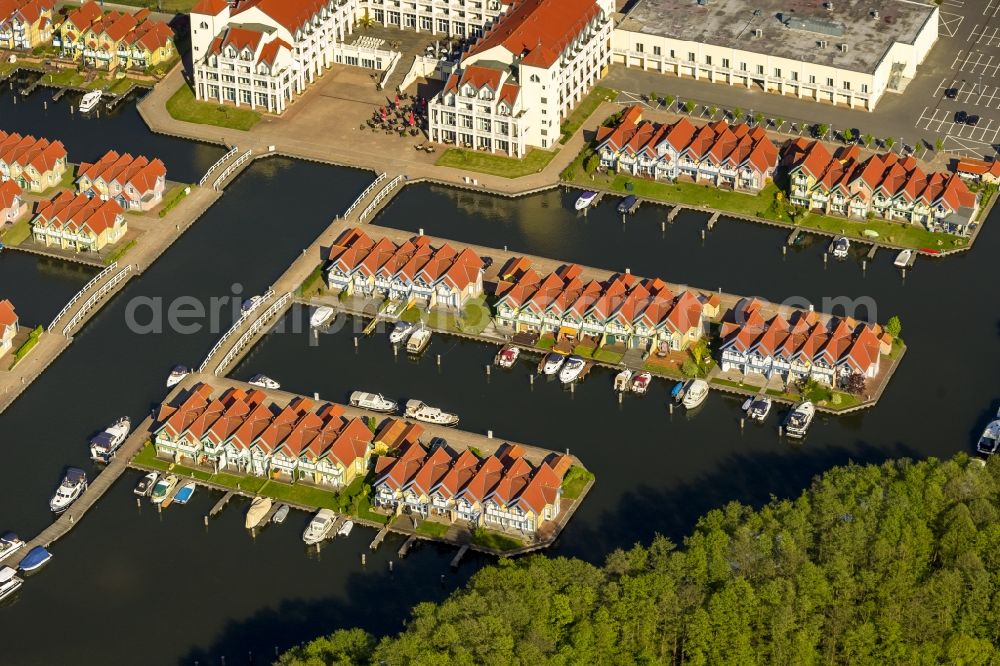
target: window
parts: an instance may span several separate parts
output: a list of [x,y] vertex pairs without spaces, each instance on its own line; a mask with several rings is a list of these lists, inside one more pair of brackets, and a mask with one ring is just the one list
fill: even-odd
[[764,73],[764,66],[762,65],[757,65],[756,70],[757,74],[759,75],[763,75]]
[[869,88],[868,84],[862,84],[861,87],[861,92],[866,94],[869,92]]
[[712,66],[712,56],[710,55],[706,55],[705,58],[705,64],[710,66],[711,64]]
[[696,58],[696,54],[692,52],[687,53],[687,58],[689,62],[695,62]]
[[816,82],[816,80],[815,75],[809,75],[808,80],[809,83],[811,84],[815,84]]
[[831,76],[826,79],[826,85],[830,87],[834,87],[834,80]]
[[774,68],[774,77],[777,78],[781,78],[782,76],[782,70],[779,68]]
[[790,74],[792,82],[793,81],[797,81],[799,80],[798,76],[798,72],[794,71],[793,70]]
[[670,58],[675,59],[676,57],[675,50],[673,49],[672,48],[669,52],[669,56]]
[[746,62],[741,62],[740,65],[740,70],[744,72],[746,72],[748,67]]
[[659,46],[655,46],[654,45],[653,50],[654,55],[659,56],[661,55],[661,47]]
[[730,60],[727,58],[723,58],[722,61],[722,67],[727,69],[730,68]]
[[644,45],[641,43],[636,43],[636,51],[640,53],[644,53]]
[[530,77],[530,81],[536,83],[540,81],[540,79],[537,74],[532,74]]
[[843,84],[843,89],[849,91],[851,90],[851,85],[850,81],[844,81]]

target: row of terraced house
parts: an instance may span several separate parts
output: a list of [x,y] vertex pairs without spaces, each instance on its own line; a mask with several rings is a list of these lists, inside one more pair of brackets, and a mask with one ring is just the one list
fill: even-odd
[[470,249],[457,250],[446,243],[434,248],[426,236],[417,236],[399,245],[385,238],[375,241],[359,228],[345,230],[331,248],[326,273],[328,286],[337,291],[369,298],[387,299],[407,305],[414,304],[423,308],[438,307],[461,309],[471,300],[483,295],[483,274],[485,266],[483,260]]
[[59,26],[57,35],[52,37],[53,45],[59,48],[63,57],[79,61],[98,70],[113,71],[120,69],[142,69],[168,62],[177,55],[174,43],[174,31],[165,23],[151,18],[149,9],[141,9],[133,14],[112,11],[104,13],[101,5],[91,0],[69,12]]
[[641,279],[628,273],[615,275],[604,281],[582,279],[582,269],[575,265],[565,265],[544,277],[534,270],[526,258],[513,258],[502,268],[495,292],[495,318],[498,327],[514,331],[554,336],[558,340],[592,340],[599,345],[612,344],[648,351],[670,352],[686,349],[706,335],[706,320],[719,315],[720,299],[716,294],[701,294],[692,290],[672,291],[669,285],[660,279]]
[[53,18],[54,0],[0,0],[0,48],[13,49],[32,49],[47,43],[52,39],[54,27]]

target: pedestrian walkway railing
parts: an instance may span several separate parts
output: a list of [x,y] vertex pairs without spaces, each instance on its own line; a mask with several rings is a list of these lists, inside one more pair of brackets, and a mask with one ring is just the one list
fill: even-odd
[[50,333],[55,329],[59,321],[92,287],[117,268],[118,262],[113,262],[90,280],[86,285],[84,285],[54,318],[47,329]]
[[204,186],[208,181],[211,174],[234,155],[238,152],[239,148],[234,145],[228,152],[212,165],[208,169],[199,182],[199,186]]
[[224,182],[229,176],[250,159],[253,150],[248,150],[244,153],[234,162],[227,167],[226,168],[213,183],[213,189],[218,191],[220,188],[220,184]]
[[[222,347],[230,337],[236,333],[244,323],[248,315],[243,315],[225,332],[208,353],[197,372],[204,372],[208,366],[211,360]],[[274,298],[275,292],[270,287],[262,296],[262,302],[266,302]]]
[[353,210],[373,191],[375,187],[379,185],[387,176],[387,172],[383,172],[377,176],[374,181],[367,186],[364,190],[346,210],[342,216],[342,218],[348,217]]
[[405,179],[405,175],[400,174],[382,188],[376,196],[362,212],[359,216],[359,220],[363,221],[377,208],[381,201],[387,197],[397,185]]
[[236,355],[240,353],[253,338],[275,315],[284,310],[285,306],[291,299],[294,294],[287,292],[264,311],[236,341],[216,367],[214,373],[217,376],[221,375],[232,362]]
[[132,272],[136,266],[129,264],[115,274],[108,280],[103,283],[83,304],[62,330],[62,334],[67,337],[84,319],[93,306],[119,284],[127,279],[128,274]]

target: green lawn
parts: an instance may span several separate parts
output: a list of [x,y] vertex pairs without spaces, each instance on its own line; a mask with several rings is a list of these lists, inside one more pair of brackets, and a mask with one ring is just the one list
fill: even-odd
[[309,507],[337,509],[339,507],[338,496],[336,492],[301,484],[295,485],[270,480],[259,489],[259,494],[279,500]]
[[599,86],[595,86],[591,91],[562,124],[560,143],[565,144],[596,109],[605,101],[612,101],[617,98],[617,92],[611,89]]
[[170,190],[163,195],[164,203],[157,215],[161,218],[165,217],[170,211],[180,203],[187,194],[186,190],[189,186],[185,184],[177,184]]
[[17,222],[13,225],[6,227],[2,234],[0,234],[0,239],[6,246],[15,247],[21,244],[31,236],[30,220],[32,216],[29,211]]
[[563,498],[573,500],[578,498],[587,484],[595,479],[594,474],[587,470],[573,465],[568,471],[562,482],[562,494]]
[[517,539],[501,534],[481,528],[477,528],[471,540],[473,544],[499,551],[513,550],[524,546],[523,542]]
[[323,280],[323,271],[324,263],[320,262],[313,270],[302,282],[298,290],[299,296],[314,295],[319,295],[324,290],[325,284]]
[[144,82],[126,77],[119,79],[98,75],[88,83],[86,71],[80,72],[72,68],[66,68],[54,73],[44,75],[44,81],[50,84],[69,87],[82,87],[92,89],[99,89],[117,95],[125,92],[134,85],[149,86],[149,82]]
[[28,339],[14,352],[10,369],[12,369],[22,360],[23,360],[37,344],[44,331],[43,326],[39,326],[30,332]]
[[470,334],[480,334],[491,321],[491,313],[485,302],[485,296],[480,296],[469,301],[464,307],[461,316],[457,317],[452,311],[439,309],[426,310],[413,306],[408,307],[399,316],[400,320],[412,323],[423,321],[431,328],[436,330]]
[[448,526],[444,524],[432,521],[424,520],[417,528],[416,532],[436,538],[441,538],[448,532]]
[[194,123],[211,125],[246,131],[250,129],[261,120],[261,115],[255,111],[212,103],[196,101],[194,95],[194,91],[184,82],[166,103],[167,110],[174,119]]
[[108,266],[122,259],[130,250],[134,248],[137,242],[134,238],[127,243],[117,248],[104,258],[104,265]]
[[744,390],[756,390],[756,387],[741,384],[737,382],[721,378],[713,378],[710,383],[734,388]]
[[547,150],[531,149],[523,159],[502,156],[484,152],[470,151],[454,148],[444,152],[436,162],[437,166],[453,167],[471,171],[509,178],[515,178],[539,172],[546,167],[556,153]]
[[540,337],[536,344],[536,348],[542,350],[550,350],[555,346],[556,342],[554,338],[550,336]]

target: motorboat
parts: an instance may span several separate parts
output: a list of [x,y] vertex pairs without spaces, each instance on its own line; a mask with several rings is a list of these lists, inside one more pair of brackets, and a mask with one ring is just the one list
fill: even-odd
[[318,328],[324,325],[332,318],[335,313],[334,308],[327,306],[318,306],[313,312],[310,318],[310,326],[314,328]]
[[245,317],[252,313],[263,302],[263,298],[259,295],[255,295],[243,301],[241,308],[241,315]]
[[698,407],[704,402],[708,395],[709,391],[709,387],[706,381],[702,379],[696,379],[690,381],[685,388],[685,394],[683,400],[684,407],[690,410]]
[[633,378],[631,386],[631,391],[641,395],[646,393],[651,382],[651,373],[647,372],[643,372],[638,374]]
[[280,388],[280,383],[263,374],[256,374],[247,382],[250,384],[258,387],[272,390],[276,390]]
[[173,502],[182,505],[187,503],[193,495],[197,485],[193,482],[188,482],[179,488],[173,498]]
[[191,369],[182,365],[177,365],[169,374],[166,384],[167,388],[172,388],[178,384],[191,373]]
[[290,510],[289,505],[282,503],[278,508],[272,517],[271,522],[274,524],[282,524],[287,517]]
[[977,443],[977,451],[984,454],[991,455],[997,452],[1000,447],[1000,418],[989,423],[984,430]]
[[575,210],[580,211],[585,209],[597,198],[597,192],[587,191],[579,196],[575,203]]
[[272,501],[271,497],[259,496],[253,499],[246,515],[245,526],[248,529],[252,529],[258,526],[264,519],[272,506]]
[[25,543],[16,533],[9,531],[0,536],[0,561],[3,561],[24,547]]
[[908,267],[911,260],[913,256],[913,251],[909,249],[904,249],[899,253],[894,261],[894,265],[898,268],[904,268]]
[[336,514],[330,509],[325,508],[319,510],[310,521],[303,533],[302,539],[305,543],[310,545],[318,543],[327,537],[335,524]]
[[844,236],[839,236],[834,240],[833,247],[833,255],[835,258],[842,259],[847,257],[850,246],[850,240]]
[[30,550],[18,564],[18,568],[24,571],[33,571],[38,569],[45,565],[52,557],[51,553],[41,546],[36,546]]
[[635,195],[628,195],[620,201],[617,207],[617,212],[623,215],[632,212],[635,207],[638,200]]
[[407,401],[405,408],[405,416],[412,418],[416,420],[437,425],[448,426],[454,426],[460,421],[457,415],[445,412],[436,407],[432,407],[419,400],[412,399]]
[[159,476],[158,472],[152,471],[143,476],[136,485],[133,492],[140,497],[148,496],[152,491]]
[[179,481],[177,475],[168,475],[158,480],[155,484],[151,492],[151,502],[154,504],[162,504],[167,498],[172,490],[175,488]]
[[762,395],[758,395],[748,400],[749,404],[746,408],[746,414],[752,419],[759,422],[764,422],[772,407],[772,400],[768,397]]
[[349,402],[353,406],[371,411],[385,413],[393,413],[397,411],[398,406],[396,402],[385,398],[380,394],[355,391],[350,395]]
[[61,513],[67,509],[74,501],[80,497],[87,487],[87,480],[85,472],[82,469],[71,467],[66,470],[65,475],[60,485],[50,500],[50,510],[55,513]]
[[569,384],[575,381],[580,375],[586,367],[586,362],[583,358],[574,355],[567,358],[559,372],[559,381],[564,384]]
[[629,368],[625,368],[616,375],[614,381],[614,390],[617,392],[625,392],[629,390],[631,384],[632,372]]
[[405,342],[414,331],[416,327],[412,323],[400,320],[402,321],[397,321],[389,335],[390,343],[397,344]]
[[409,337],[406,344],[406,351],[411,354],[420,354],[426,349],[432,336],[431,330],[423,326],[419,326]]
[[337,535],[345,537],[349,536],[354,526],[354,522],[352,520],[348,520],[337,530]]
[[555,352],[550,352],[545,358],[543,368],[543,373],[546,375],[554,375],[558,373],[565,361],[565,357],[562,355]]
[[495,364],[504,369],[509,369],[515,365],[520,353],[520,349],[513,345],[504,345],[495,357]]
[[23,580],[15,574],[18,572],[12,567],[5,566],[0,569],[0,601],[12,595],[21,587]]
[[87,113],[94,109],[99,103],[102,97],[102,91],[96,90],[87,93],[82,97],[79,106],[80,112]]
[[91,458],[96,462],[106,463],[111,459],[126,440],[131,430],[131,422],[128,416],[121,418],[102,432],[92,438],[90,444]]
[[673,387],[671,391],[671,399],[676,403],[680,403],[684,399],[686,386],[684,382],[677,382]]
[[801,438],[805,436],[816,412],[815,406],[809,401],[805,401],[798,404],[794,409],[790,411],[784,422],[784,429],[786,434],[790,437],[797,438]]

